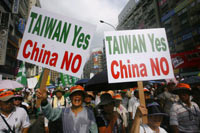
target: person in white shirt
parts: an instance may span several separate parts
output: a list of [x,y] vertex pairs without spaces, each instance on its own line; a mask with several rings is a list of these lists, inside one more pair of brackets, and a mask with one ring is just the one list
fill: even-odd
[[[140,104],[139,99],[139,93],[137,88],[134,92],[134,94],[133,98],[130,99],[129,102],[128,112],[130,113],[130,117],[133,121],[134,119],[137,108]],[[151,95],[150,91],[148,89],[144,88],[145,99],[150,99],[150,95]]]
[[128,123],[127,116],[128,112],[126,108],[121,104],[122,98],[120,94],[116,94],[116,95],[112,97],[115,99],[115,104],[114,111],[117,111],[120,115],[123,121],[123,125],[126,129],[128,125]]
[[15,107],[13,99],[14,98],[14,94],[13,91],[5,89],[0,89],[0,133],[20,133],[27,133],[30,125],[29,118],[26,112],[23,108],[19,107]]

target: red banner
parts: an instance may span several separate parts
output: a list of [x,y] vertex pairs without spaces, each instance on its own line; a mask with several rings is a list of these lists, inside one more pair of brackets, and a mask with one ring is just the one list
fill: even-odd
[[188,51],[180,53],[175,54],[171,54],[171,57],[173,66],[175,69],[180,68],[196,67],[199,67],[200,69],[200,49],[196,49],[194,50]]

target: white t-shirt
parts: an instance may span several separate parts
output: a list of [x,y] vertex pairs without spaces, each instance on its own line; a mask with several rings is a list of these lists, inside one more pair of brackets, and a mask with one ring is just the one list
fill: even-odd
[[[157,133],[151,129],[148,125],[144,124],[145,125],[140,125],[140,133]],[[159,131],[161,131],[158,133],[167,133],[163,128],[159,127]]]
[[[7,117],[2,114],[1,114],[5,119],[10,126],[12,130],[15,129],[15,133],[21,133],[22,129],[25,128],[29,127],[30,125],[29,118],[26,112],[23,108],[19,107],[16,107],[14,111]],[[7,132],[9,132],[9,129],[6,124],[2,118],[1,116],[0,118],[0,133]]]
[[132,119],[134,119],[137,108],[140,104],[139,99],[133,97],[133,98],[130,99],[129,103],[128,112],[131,112],[132,114]]
[[25,102],[22,102],[22,105],[25,105],[28,109],[29,105],[29,104]]
[[120,115],[123,120],[123,124],[126,128],[128,125],[127,114],[128,112],[125,107],[121,104],[120,105],[118,108],[114,107],[114,111],[117,111]]

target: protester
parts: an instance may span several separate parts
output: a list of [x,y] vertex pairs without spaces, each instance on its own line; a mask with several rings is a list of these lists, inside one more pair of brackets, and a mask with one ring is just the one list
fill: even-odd
[[[141,106],[140,105],[137,109],[135,117],[131,131],[131,133],[139,132],[142,133],[167,133],[164,129],[160,127],[163,117],[163,116],[167,115],[167,114],[163,112],[159,104],[155,102],[152,102],[147,104],[147,110],[143,107]],[[143,116],[147,115],[147,111],[148,112],[148,123],[146,124],[141,124],[141,120],[142,116]]]
[[[25,109],[28,115],[28,109],[29,105],[27,103],[23,102],[23,97],[20,95],[14,95],[14,105],[18,107],[21,107]],[[27,108],[27,106],[28,106],[28,107]]]
[[120,91],[120,92],[122,99],[122,105],[127,109],[128,109],[128,105],[129,99],[127,95],[127,90],[125,89],[123,90]]
[[178,95],[176,95],[172,93],[171,93],[174,89],[176,84],[173,82],[169,82],[165,88],[164,87],[164,92],[163,92],[157,96],[158,99],[162,101],[163,106],[164,110],[168,115],[170,114],[170,110],[173,104],[179,100],[179,99]]
[[93,103],[92,100],[94,100],[94,96],[92,92],[87,92],[84,99],[84,106],[85,106],[92,110],[93,112],[95,107],[94,101]]
[[96,91],[94,91],[93,94],[94,94],[95,100],[94,100],[96,107],[100,102],[100,92]]
[[198,105],[190,100],[191,90],[190,86],[187,84],[183,83],[179,83],[176,87],[173,93],[178,95],[180,99],[177,103],[174,103],[171,109],[170,114],[170,124],[174,133],[178,133],[182,132],[187,133],[195,133],[200,131],[199,125],[200,117],[200,111]]
[[110,94],[106,93],[105,93],[100,96],[100,100],[101,100],[99,104],[98,103],[99,108],[101,108],[102,109],[100,113],[96,118],[99,131],[99,133],[125,133],[125,129],[123,125],[123,121],[119,114],[115,111],[114,110],[114,100]]
[[67,99],[65,99],[64,94],[65,94],[65,90],[61,87],[57,87],[55,91],[53,93],[54,95],[51,102],[53,108],[58,108],[56,107],[63,108],[71,106],[69,105]]
[[22,133],[27,133],[28,129],[28,128],[30,125],[29,118],[26,112],[23,108],[19,107],[16,107],[13,102],[14,94],[11,90],[1,89],[0,90],[0,132],[3,133]]
[[48,119],[52,121],[54,121],[58,119],[61,119],[62,121],[61,127],[57,127],[57,130],[59,130],[59,128],[62,128],[62,132],[67,133],[77,133],[81,132],[86,133],[90,132],[93,133],[97,133],[98,131],[94,115],[92,111],[86,108],[82,105],[85,93],[83,87],[79,85],[78,85],[70,88],[70,93],[71,91],[70,97],[72,104],[72,106],[71,107],[63,108],[55,108],[53,109],[47,100],[47,95],[45,92],[43,93],[39,90],[37,90],[37,98],[42,100],[42,104],[41,102],[43,112]]
[[66,100],[68,103],[65,104],[69,107],[70,105],[71,107],[71,103],[69,95],[70,97],[70,88],[69,87],[65,87],[65,92],[64,96]]
[[[139,99],[139,91],[137,88],[134,92],[134,94],[133,99],[130,99],[129,102],[128,112],[130,113],[130,117],[133,121],[134,119],[137,108],[140,104]],[[148,89],[144,88],[144,91],[145,99],[150,99],[150,96],[151,94]]]
[[26,102],[31,108],[32,100],[33,102],[32,98],[32,94],[31,89],[27,88],[26,88],[23,93],[24,93],[24,97],[23,95],[24,99],[25,104]]
[[115,99],[115,106],[114,111],[117,111],[120,115],[123,120],[123,125],[126,129],[128,126],[128,117],[127,119],[128,112],[126,108],[121,104],[122,100],[122,98],[120,94],[116,94],[113,98]]

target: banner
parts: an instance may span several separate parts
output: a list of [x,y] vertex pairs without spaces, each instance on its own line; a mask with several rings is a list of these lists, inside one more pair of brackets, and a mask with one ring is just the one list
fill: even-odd
[[80,78],[83,71],[84,66],[88,58],[92,38],[96,28],[95,26],[67,17],[56,14],[37,7],[33,7],[30,12],[30,14],[27,22],[22,41],[19,51],[17,59],[24,61],[46,68]]
[[172,54],[171,56],[173,67],[176,69],[180,68],[184,68],[199,67],[200,69],[200,49],[194,49],[196,50],[192,50],[188,51],[175,54]]
[[138,81],[153,80],[163,79],[174,78],[173,68],[171,62],[169,50],[168,43],[165,30],[162,28],[160,29],[153,29],[133,30],[119,31],[105,32],[104,36],[105,40],[106,52],[107,67],[108,77],[109,83],[124,82]]

